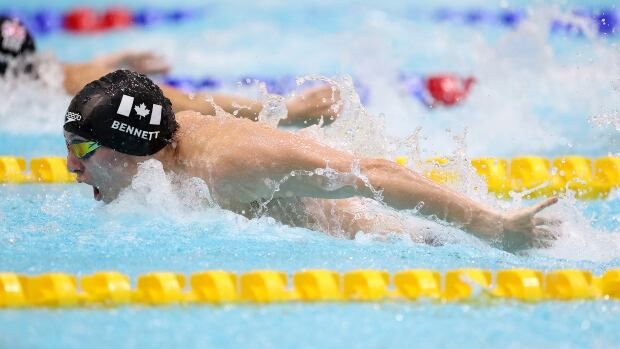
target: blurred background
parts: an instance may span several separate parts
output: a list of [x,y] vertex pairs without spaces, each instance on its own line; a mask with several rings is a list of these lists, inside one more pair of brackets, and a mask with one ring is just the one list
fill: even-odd
[[[296,87],[295,78],[312,75],[335,79],[351,77],[364,106],[376,117],[384,117],[387,135],[401,139],[415,135],[421,156],[450,155],[466,147],[468,156],[509,156],[526,153],[553,155],[569,153],[600,155],[617,152],[618,79],[620,67],[618,63],[616,25],[618,14],[614,3],[609,1],[573,1],[547,2],[501,1],[497,2],[467,1],[455,5],[448,2],[421,3],[417,2],[331,1],[291,2],[279,1],[185,2],[172,5],[164,1],[134,2],[120,6],[115,2],[92,1],[86,9],[77,1],[58,1],[52,5],[26,1],[19,4],[4,4],[0,10],[21,16],[35,32],[38,48],[64,62],[81,62],[99,55],[125,49],[152,51],[165,56],[173,68],[169,76],[160,78],[186,90],[206,88],[258,97],[255,81],[264,82],[269,93],[290,94]],[[23,93],[4,92],[10,97],[0,108],[1,132],[40,133],[44,131],[58,135],[59,119],[68,101],[55,95],[48,99],[45,92]],[[78,10],[97,15],[119,8],[130,16],[132,23],[122,28],[95,31],[63,28],[63,16]],[[427,105],[437,102],[426,86],[429,78],[447,76],[474,81],[459,103]],[[0,150],[5,153],[18,151],[3,141]],[[14,114],[29,115],[17,118]]]

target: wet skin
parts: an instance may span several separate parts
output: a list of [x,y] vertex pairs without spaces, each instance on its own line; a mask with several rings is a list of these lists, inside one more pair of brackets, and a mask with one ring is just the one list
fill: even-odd
[[[416,172],[383,159],[357,159],[350,154],[331,148],[306,137],[272,128],[264,124],[228,117],[205,116],[195,112],[186,111],[175,114],[180,127],[172,144],[150,157],[140,157],[125,155],[103,147],[99,149],[87,161],[68,154],[68,168],[78,175],[78,180],[93,186],[97,197],[106,202],[114,200],[120,191],[129,184],[140,162],[150,158],[160,161],[165,169],[185,176],[201,178],[206,182],[214,198],[222,208],[240,212],[248,210],[253,203],[271,199],[285,200],[311,198],[325,200],[357,198],[374,198],[376,190],[381,190],[384,202],[395,209],[418,209],[421,215],[435,217],[509,250],[544,246],[557,237],[552,227],[560,222],[536,216],[539,211],[557,202],[556,198],[547,199],[534,206],[510,212],[498,212],[428,180]],[[315,172],[328,167],[340,173],[342,185],[334,185],[334,180]],[[362,178],[347,174],[358,167]],[[76,135],[64,134],[68,143],[76,140]],[[274,184],[289,176],[287,180],[280,183],[279,190],[274,191]],[[315,174],[290,176],[292,171]],[[369,182],[375,191],[366,186],[363,179]]]

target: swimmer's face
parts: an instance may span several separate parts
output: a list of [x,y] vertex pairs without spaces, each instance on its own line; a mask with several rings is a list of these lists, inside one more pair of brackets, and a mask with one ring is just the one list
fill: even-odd
[[[88,184],[92,186],[95,200],[101,200],[108,203],[114,200],[118,195],[122,189],[130,185],[132,178],[136,174],[138,162],[136,157],[120,153],[109,148],[101,146],[84,159],[80,159],[68,150],[67,161],[67,166],[69,171],[76,174],[78,182]],[[89,140],[65,131],[65,138],[67,145],[77,142],[84,142]]]

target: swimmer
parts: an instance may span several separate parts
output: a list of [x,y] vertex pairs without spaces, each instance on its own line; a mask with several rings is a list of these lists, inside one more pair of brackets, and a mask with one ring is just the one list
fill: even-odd
[[[89,82],[121,67],[145,74],[162,74],[170,71],[170,66],[160,57],[151,53],[127,51],[101,56],[84,63],[63,63],[62,68],[64,77],[63,86],[67,93],[73,96]],[[36,47],[34,39],[28,30],[18,19],[0,16],[1,41],[0,52],[0,77],[10,71],[14,73],[25,73],[32,76],[43,75],[37,73]],[[248,98],[212,93],[200,93],[192,97],[177,89],[162,84],[161,88],[172,103],[174,111],[192,110],[209,115],[215,115],[215,105],[232,115],[256,121],[263,107],[260,102]],[[337,116],[336,110],[332,107],[338,98],[329,86],[320,86],[303,91],[286,101],[287,117],[279,121],[279,125],[296,126],[306,126],[319,123],[330,124]]]
[[[414,171],[384,159],[358,158],[305,137],[244,119],[205,115],[192,111],[174,112],[172,104],[159,87],[144,75],[120,69],[86,85],[73,99],[65,115],[64,134],[68,150],[67,165],[69,170],[77,175],[77,180],[92,186],[95,199],[108,203],[114,200],[124,188],[129,186],[141,163],[153,159],[160,162],[166,172],[189,178],[200,178],[207,184],[214,200],[221,208],[248,215],[266,202],[281,199],[283,203],[314,199],[313,204],[323,206],[326,215],[338,216],[344,205],[344,211],[358,200],[376,200],[380,194],[384,203],[396,210],[416,210],[420,215],[441,220],[508,250],[545,246],[557,237],[551,228],[560,222],[538,216],[538,212],[557,202],[557,198],[547,199],[531,207],[509,212],[498,212],[433,182]],[[313,227],[311,220],[300,217],[287,223],[309,228]],[[343,222],[344,229],[359,229],[357,225]]]

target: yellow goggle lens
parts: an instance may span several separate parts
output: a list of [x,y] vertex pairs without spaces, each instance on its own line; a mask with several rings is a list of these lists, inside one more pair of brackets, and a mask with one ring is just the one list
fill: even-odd
[[69,145],[69,149],[73,155],[80,159],[84,159],[91,155],[94,151],[100,147],[100,145],[93,141],[84,141],[86,142],[73,143]]

